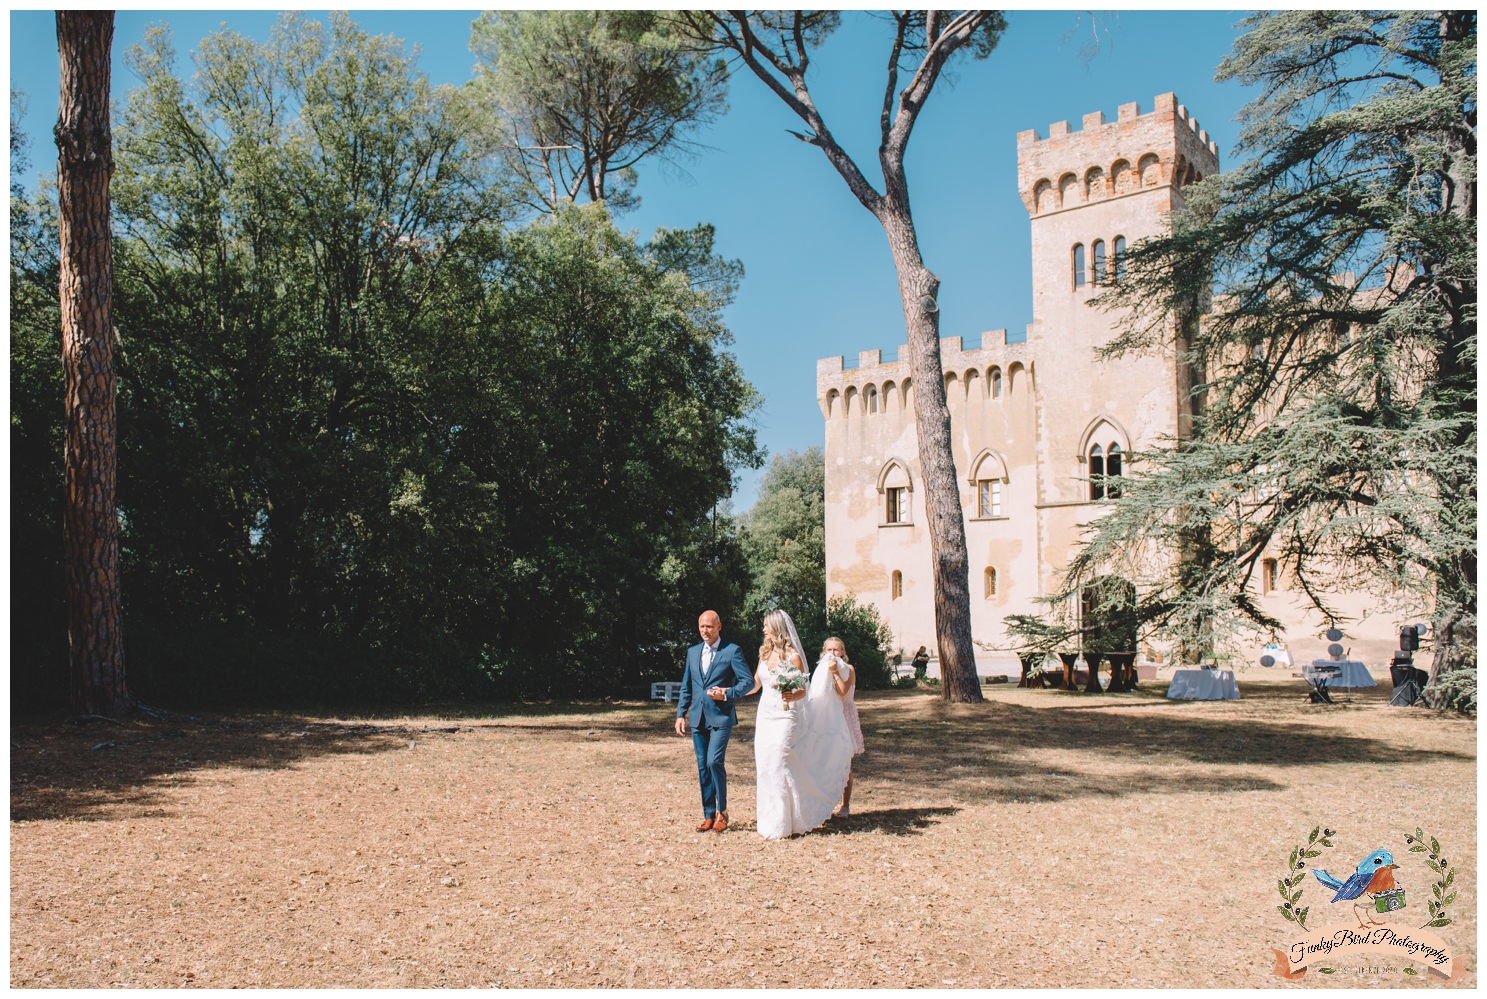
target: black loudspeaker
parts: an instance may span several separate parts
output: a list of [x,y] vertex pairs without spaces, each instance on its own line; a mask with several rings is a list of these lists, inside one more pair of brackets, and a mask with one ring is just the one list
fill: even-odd
[[1406,626],[1401,628],[1399,649],[1402,651],[1413,652],[1419,650],[1419,634],[1416,626]]
[[1262,656],[1260,659],[1260,664],[1264,667],[1273,667],[1275,664],[1275,658],[1267,654]]
[[1420,689],[1414,680],[1410,679],[1401,684],[1396,685],[1389,702],[1391,706],[1413,706],[1420,697]]

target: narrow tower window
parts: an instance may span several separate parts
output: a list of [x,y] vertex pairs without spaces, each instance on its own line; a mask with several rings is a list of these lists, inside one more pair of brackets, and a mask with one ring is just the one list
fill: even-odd
[[1104,475],[1105,471],[1103,451],[1099,445],[1094,445],[1090,451],[1088,459],[1090,486],[1090,500],[1097,500],[1103,499],[1105,494],[1104,483]]
[[904,487],[893,487],[885,489],[886,505],[885,524],[907,523],[909,519],[908,489]]
[[1276,559],[1265,559],[1262,563],[1262,588],[1264,593],[1270,593],[1278,590],[1278,565]]
[[994,398],[1000,398],[1002,394],[1002,376],[999,370],[993,369],[990,376],[991,396]]
[[1118,443],[1112,443],[1108,450],[1106,464],[1106,497],[1110,499],[1118,499],[1121,494],[1119,484],[1113,481],[1122,475],[1122,451]]
[[1097,240],[1092,245],[1093,269],[1092,280],[1094,285],[1102,285],[1106,283],[1106,247],[1103,240]]
[[1114,270],[1113,279],[1117,283],[1125,279],[1126,273],[1125,259],[1126,247],[1126,239],[1122,236],[1117,236],[1114,241]]
[[878,406],[878,393],[874,386],[868,385],[864,391],[864,395],[867,403],[867,412],[870,414],[875,414],[879,411]]
[[1083,244],[1075,244],[1072,253],[1072,266],[1073,286],[1075,290],[1083,287],[1086,281],[1085,268],[1085,252]]
[[996,596],[997,592],[997,570],[993,567],[987,567],[984,571],[984,594],[986,599],[990,599]]
[[898,600],[902,595],[902,575],[900,570],[893,570],[891,578],[891,599]]

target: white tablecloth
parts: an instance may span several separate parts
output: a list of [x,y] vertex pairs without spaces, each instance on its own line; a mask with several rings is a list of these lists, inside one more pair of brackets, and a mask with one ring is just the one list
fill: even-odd
[[1377,686],[1364,663],[1358,661],[1319,659],[1313,661],[1310,666],[1304,668],[1303,673],[1308,680],[1316,679],[1315,668],[1321,666],[1340,667],[1342,671],[1340,676],[1328,679],[1328,687],[1364,688]]
[[1214,670],[1190,669],[1175,671],[1166,697],[1174,699],[1228,700],[1240,698],[1233,670]]

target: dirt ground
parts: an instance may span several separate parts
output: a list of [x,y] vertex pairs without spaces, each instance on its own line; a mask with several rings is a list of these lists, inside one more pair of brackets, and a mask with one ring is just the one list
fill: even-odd
[[[854,817],[795,840],[763,842],[753,830],[752,704],[744,707],[729,755],[732,830],[701,835],[691,743],[670,733],[673,707],[641,703],[502,707],[421,717],[232,716],[129,724],[16,718],[11,731],[11,985],[16,986],[1150,986],[1273,986],[1271,950],[1292,936],[1274,906],[1290,848],[1319,822],[1337,830],[1337,849],[1314,863],[1346,871],[1373,848],[1394,850],[1413,928],[1422,923],[1431,874],[1401,839],[1421,825],[1460,866],[1445,936],[1476,980],[1476,724],[1386,706],[1387,685],[1334,706],[1304,705],[1302,681],[1251,670],[1237,702],[1167,702],[1161,681],[1129,694],[1095,695],[989,686],[984,706],[945,706],[931,690],[864,694],[859,699],[868,754],[858,758]],[[1421,982],[1394,968],[1337,968],[1295,984],[1388,987]],[[1312,927],[1344,919],[1309,882]]]

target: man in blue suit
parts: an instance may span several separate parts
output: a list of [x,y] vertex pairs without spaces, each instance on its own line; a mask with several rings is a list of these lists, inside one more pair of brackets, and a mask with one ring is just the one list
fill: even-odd
[[721,621],[716,612],[709,610],[700,615],[698,627],[703,642],[688,649],[686,669],[682,679],[675,730],[679,736],[686,736],[690,722],[697,761],[704,819],[697,832],[722,832],[728,827],[725,756],[732,729],[737,721],[734,702],[753,692],[755,678],[738,646],[720,642]]

